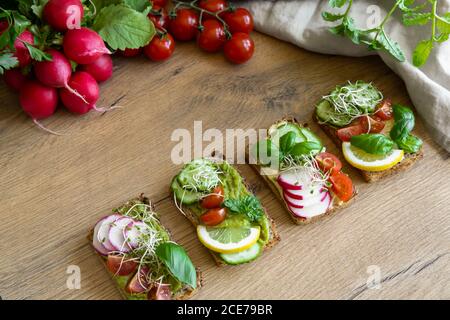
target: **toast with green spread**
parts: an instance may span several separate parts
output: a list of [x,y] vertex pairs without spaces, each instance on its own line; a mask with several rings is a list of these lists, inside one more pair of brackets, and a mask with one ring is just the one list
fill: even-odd
[[175,204],[179,210],[193,225],[196,229],[199,240],[211,253],[218,266],[227,265],[238,265],[256,260],[265,250],[273,246],[280,240],[273,221],[269,216],[257,197],[252,194],[238,171],[224,160],[202,158],[191,161],[172,179],[171,188]]
[[250,147],[249,160],[250,164],[261,176],[273,192],[282,203],[296,224],[308,224],[348,206],[352,201],[357,193],[350,178],[342,170],[342,164],[338,157],[326,151],[320,139],[305,125],[299,124],[295,118],[290,117],[277,121],[267,130],[267,139],[261,140],[255,146]]
[[414,114],[410,108],[399,104],[392,105],[391,99],[385,99],[380,91],[371,84],[359,81],[338,86],[328,95],[324,96],[316,106],[313,118],[342,151],[345,158],[352,166],[359,170],[366,182],[373,182],[394,174],[408,169],[417,161],[423,157],[422,140],[411,133],[416,123]]
[[139,197],[131,200],[114,210],[112,214],[104,217],[99,220],[89,234],[88,238],[116,285],[123,298],[130,300],[182,300],[187,299],[195,293],[201,285],[201,274],[194,266],[186,252],[182,247],[171,240],[171,236],[168,230],[162,226],[148,199],[142,195]]

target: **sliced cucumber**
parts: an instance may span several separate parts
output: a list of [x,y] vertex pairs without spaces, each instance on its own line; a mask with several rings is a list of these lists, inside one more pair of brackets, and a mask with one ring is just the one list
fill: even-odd
[[322,121],[338,127],[342,127],[347,125],[349,120],[345,118],[347,117],[341,117],[337,116],[336,112],[333,107],[328,101],[322,99],[316,107],[316,114],[318,118]]
[[305,136],[302,133],[299,126],[293,123],[287,122],[286,122],[278,124],[276,127],[273,127],[269,129],[269,133],[272,143],[273,143],[277,146],[279,146],[279,141],[281,137],[287,133],[292,131],[296,134],[296,138],[295,142],[298,143],[302,142],[306,140]]
[[232,265],[236,265],[245,263],[250,262],[254,260],[259,257],[259,256],[262,252],[263,246],[258,242],[248,249],[240,252],[227,254],[220,254],[221,259],[222,259],[228,264]]
[[315,134],[309,129],[304,127],[301,127],[300,130],[307,141],[311,142],[315,142],[321,145],[322,145],[322,143],[319,137]]
[[177,177],[175,177],[172,182],[171,187],[171,188],[175,195],[177,199],[178,200],[182,202],[184,204],[192,204],[197,202],[202,197],[202,193],[193,192],[182,188],[179,183]]

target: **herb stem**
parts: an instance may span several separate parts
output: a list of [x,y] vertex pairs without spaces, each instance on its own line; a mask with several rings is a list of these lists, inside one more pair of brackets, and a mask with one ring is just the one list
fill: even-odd
[[383,30],[384,26],[388,20],[392,15],[398,7],[400,3],[403,0],[397,0],[395,4],[391,9],[387,15],[385,17],[381,23],[377,28],[378,30],[375,36],[373,41],[375,42],[377,39],[382,30]]
[[432,13],[433,16],[432,21],[432,41],[436,41],[436,37],[435,39],[436,33],[436,26],[437,8],[437,0],[433,0],[432,7],[433,12]]

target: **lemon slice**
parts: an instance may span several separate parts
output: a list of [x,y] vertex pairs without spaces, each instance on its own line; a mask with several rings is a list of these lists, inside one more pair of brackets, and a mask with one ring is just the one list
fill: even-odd
[[353,166],[359,169],[367,171],[381,171],[386,170],[391,168],[404,159],[404,150],[394,149],[386,155],[376,155],[368,153],[359,148],[352,146],[350,142],[343,142],[342,147],[343,154],[346,160]]
[[234,253],[246,250],[254,245],[260,237],[260,227],[239,227],[217,228],[207,227],[200,224],[197,228],[197,233],[200,240],[204,246],[213,251],[221,253]]

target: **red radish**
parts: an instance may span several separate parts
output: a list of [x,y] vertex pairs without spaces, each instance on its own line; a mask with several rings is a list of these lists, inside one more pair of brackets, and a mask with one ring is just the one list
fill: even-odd
[[79,64],[91,64],[104,54],[112,54],[106,47],[104,42],[98,33],[90,29],[84,27],[79,29],[73,29],[66,32],[63,41],[63,47],[65,55],[71,60],[72,60]]
[[115,275],[121,276],[125,276],[130,274],[134,272],[136,270],[137,266],[138,265],[136,261],[132,260],[120,255],[108,255],[107,262],[107,267],[109,271]]
[[302,189],[302,187],[299,183],[298,178],[293,169],[282,173],[278,176],[277,180],[281,187],[285,189],[300,190]]
[[99,240],[97,236],[99,230],[105,218],[101,218],[96,224],[94,228],[93,235],[93,246],[99,254],[106,256],[109,254],[109,250],[107,250]]
[[303,190],[294,190],[284,189],[284,193],[285,193],[291,197],[298,200],[305,200],[310,198],[319,197],[322,193],[325,187],[322,183],[314,183],[308,186],[302,185]]
[[57,31],[63,32],[69,29],[80,28],[80,24],[84,14],[83,6],[80,0],[49,0],[45,6],[43,10],[43,17],[46,22]]
[[132,249],[128,245],[125,240],[125,235],[126,229],[129,224],[133,222],[133,219],[126,217],[122,217],[115,221],[111,227],[108,234],[109,240],[116,251],[127,253]]
[[100,223],[100,226],[96,234],[94,234],[94,237],[97,237],[98,241],[104,245],[102,246],[110,252],[115,250],[115,248],[114,248],[109,240],[109,231],[113,223],[117,220],[122,216],[118,214],[112,214],[114,215],[107,216],[101,219],[98,223]]
[[[310,206],[323,200],[326,195],[327,190],[320,187],[319,189],[311,189],[311,193],[307,196],[297,195],[294,197],[291,196],[293,195],[287,192],[284,192],[284,198],[288,203],[294,207],[299,207],[301,208]],[[301,199],[296,198],[301,196]],[[318,191],[316,193],[316,190],[320,190]]]
[[134,57],[140,55],[142,52],[143,48],[132,49],[128,49],[128,48],[122,51],[122,50],[117,51],[123,56],[126,57]]
[[99,111],[103,111],[97,108],[95,105],[99,98],[99,87],[95,79],[87,72],[80,71],[74,73],[71,78],[69,82],[69,86],[74,90],[76,90],[78,94],[84,97],[85,102],[77,95],[70,91],[66,88],[62,88],[59,93],[63,104],[68,110],[74,113],[80,114],[84,114],[88,112],[92,109],[95,109]]
[[25,42],[32,45],[34,44],[34,37],[32,33],[30,31],[26,30],[17,37],[14,43],[15,52],[14,55],[18,60],[19,62],[19,66],[22,67],[29,65],[31,63],[32,59],[29,52],[24,43]]
[[295,193],[292,191],[299,191],[299,192],[302,190],[291,190],[285,189],[284,188],[283,193],[291,198],[295,199],[296,200],[303,200],[303,195],[301,194],[297,194],[297,192]]
[[301,201],[297,199],[291,197],[285,193],[283,193],[283,197],[288,206],[291,206],[295,208],[303,208],[304,206],[298,203]]
[[288,206],[291,212],[296,216],[304,218],[309,218],[323,214],[327,211],[330,205],[331,201],[331,196],[329,192],[327,192],[325,198],[321,201],[315,203],[307,207],[301,208],[296,208],[292,206]]
[[148,277],[149,270],[147,267],[143,267],[138,270],[138,271],[132,278],[127,285],[125,289],[128,293],[136,294],[137,293],[141,293],[146,292],[149,286]]
[[112,76],[113,72],[113,63],[112,58],[108,55],[104,54],[99,58],[95,61],[93,63],[81,66],[81,70],[89,73],[98,82],[103,82],[107,80]]
[[147,299],[150,300],[170,300],[172,299],[172,295],[169,284],[164,284],[156,283],[149,291],[147,295]]
[[6,70],[4,74],[4,80],[5,82],[8,86],[9,87],[15,91],[19,91],[25,83],[27,80],[27,76],[25,76],[19,68],[14,68],[16,69]]
[[130,224],[125,232],[125,238],[128,244],[131,248],[137,248],[139,244],[138,241],[140,236],[145,229],[148,229],[148,225],[141,221],[137,221],[139,222],[133,222]]

